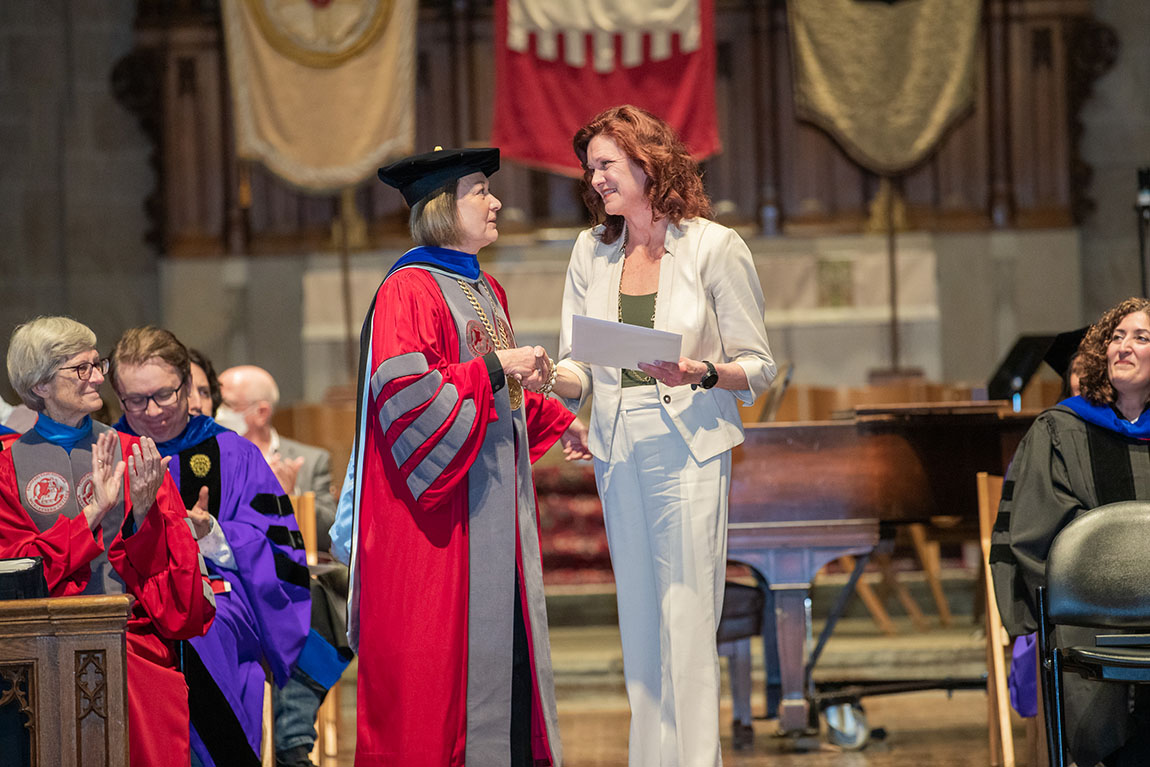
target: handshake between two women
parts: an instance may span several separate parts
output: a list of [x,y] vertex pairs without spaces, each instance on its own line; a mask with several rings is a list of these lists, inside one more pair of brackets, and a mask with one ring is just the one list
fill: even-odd
[[[529,391],[550,395],[556,383],[558,370],[557,365],[542,346],[524,346],[496,351],[506,377],[517,381]],[[592,456],[590,451],[588,427],[578,418],[574,418],[560,438],[564,456],[566,461],[590,460]]]
[[524,346],[496,351],[506,377],[515,379],[528,391],[550,394],[555,381],[557,370],[555,363],[542,346]]

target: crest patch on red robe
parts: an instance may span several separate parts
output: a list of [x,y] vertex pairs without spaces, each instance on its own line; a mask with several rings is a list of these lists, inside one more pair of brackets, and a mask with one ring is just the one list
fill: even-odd
[[480,357],[494,349],[492,342],[482,325],[478,320],[471,320],[466,325],[465,331],[466,335],[466,343],[469,350],[476,357]]
[[63,507],[69,498],[70,490],[69,485],[63,476],[55,472],[47,471],[35,475],[26,485],[25,494],[32,508],[42,513],[48,514],[57,512]]
[[92,472],[87,472],[81,479],[77,487],[77,500],[82,509],[94,500],[94,484]]

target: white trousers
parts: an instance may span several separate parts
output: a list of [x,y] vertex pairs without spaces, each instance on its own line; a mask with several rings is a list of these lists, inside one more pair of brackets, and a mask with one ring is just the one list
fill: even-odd
[[626,687],[631,710],[629,767],[716,767],[721,764],[718,715],[720,685],[716,633],[724,593],[727,513],[731,458],[729,451],[701,464],[695,461],[658,401],[655,386],[624,389],[609,462],[594,461],[615,578]]

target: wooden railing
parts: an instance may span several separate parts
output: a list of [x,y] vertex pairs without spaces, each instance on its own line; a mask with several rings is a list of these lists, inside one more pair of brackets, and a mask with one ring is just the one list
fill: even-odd
[[[826,421],[847,413],[857,407],[864,406],[960,402],[970,402],[976,395],[974,387],[961,384],[930,382],[923,379],[911,379],[863,386],[810,386],[796,385],[787,388],[773,420],[780,422]],[[1060,397],[1062,383],[1057,379],[1035,376],[1022,391],[1019,404],[1021,411],[1039,411],[1056,403]],[[746,423],[752,423],[758,420],[761,402],[752,407],[739,409]]]
[[[937,153],[904,178],[900,188],[910,227],[931,230],[1067,226],[1081,219],[1092,204],[1084,196],[1090,171],[1077,152],[1078,112],[1096,79],[1116,56],[1116,34],[1090,18],[1090,0],[984,0],[978,90],[973,110],[947,135]],[[157,188],[148,203],[152,241],[161,252],[177,256],[314,251],[331,246],[331,225],[339,212],[339,196],[313,197],[295,191],[259,167],[236,162],[230,138],[229,103],[217,3],[206,0],[139,0],[135,50],[119,62],[112,76],[118,98],[135,113],[156,147]],[[757,223],[765,234],[858,232],[866,226],[879,179],[850,160],[824,132],[795,118],[784,0],[718,0],[716,18],[718,116],[724,151],[705,163],[705,180],[724,223]],[[418,22],[416,150],[484,141],[489,136],[495,83],[491,0],[423,1]],[[573,180],[505,163],[496,186],[505,206],[500,225],[504,233],[581,225],[586,217]],[[354,192],[355,207],[368,224],[367,247],[406,247],[405,210],[397,194],[371,179]],[[242,205],[237,191],[241,177],[250,178],[251,200]]]
[[24,719],[28,734],[26,754],[22,745],[0,751],[0,764],[36,767],[71,767],[81,765],[128,767],[128,748],[125,628],[132,597],[117,595],[0,601],[0,709],[14,710]]

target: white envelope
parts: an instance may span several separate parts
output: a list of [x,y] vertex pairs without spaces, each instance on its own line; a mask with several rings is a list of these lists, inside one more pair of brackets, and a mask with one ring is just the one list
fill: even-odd
[[619,322],[602,320],[576,314],[572,319],[572,345],[571,358],[581,362],[617,368],[638,369],[638,362],[652,363],[657,360],[677,362],[681,355],[682,338],[680,334],[637,326]]

